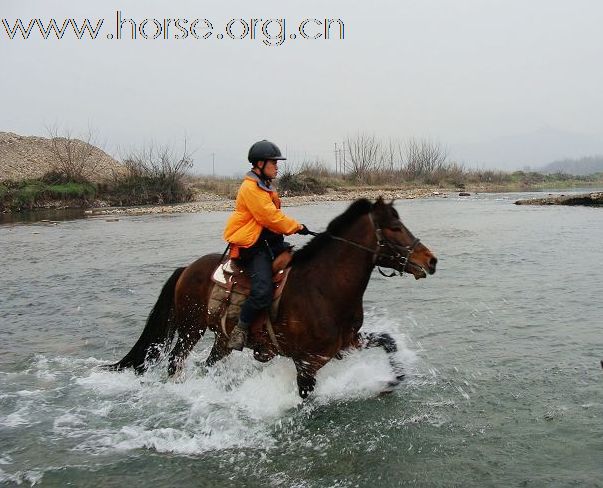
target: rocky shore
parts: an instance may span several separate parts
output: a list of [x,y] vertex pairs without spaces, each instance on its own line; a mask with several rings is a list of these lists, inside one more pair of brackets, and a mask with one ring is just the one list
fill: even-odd
[[517,205],[558,205],[581,206],[603,206],[603,192],[592,192],[592,193],[573,195],[565,195],[549,196],[545,198],[531,199],[518,200],[514,203]]
[[[170,205],[126,207],[95,208],[84,211],[89,215],[132,215],[155,214],[184,213],[193,213],[209,211],[231,211],[234,207],[234,201],[220,196],[208,193],[197,194],[195,201],[180,204]],[[294,196],[292,197],[282,196],[282,206],[299,206],[331,201],[348,201],[360,198],[376,199],[379,195],[388,200],[393,199],[397,200],[423,198],[434,195],[440,195],[445,196],[445,194],[431,189],[376,189],[349,189],[334,191],[321,195]]]

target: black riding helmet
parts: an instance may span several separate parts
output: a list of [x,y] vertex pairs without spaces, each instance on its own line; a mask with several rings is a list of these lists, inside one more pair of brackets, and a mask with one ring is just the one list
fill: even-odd
[[275,160],[286,160],[287,158],[283,157],[280,150],[277,145],[267,140],[263,140],[257,142],[252,145],[249,151],[248,158],[249,162],[255,166],[258,161]]

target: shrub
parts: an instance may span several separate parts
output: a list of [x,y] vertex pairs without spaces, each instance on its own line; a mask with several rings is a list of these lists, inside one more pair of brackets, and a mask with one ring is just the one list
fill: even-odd
[[186,152],[179,158],[175,157],[172,151],[168,148],[158,148],[150,147],[128,156],[123,162],[125,169],[123,173],[115,175],[113,184],[111,185],[109,198],[115,203],[120,205],[165,204],[178,203],[191,200],[194,195],[193,190],[187,185],[185,180],[188,171],[192,166],[192,159]]
[[210,193],[231,199],[235,199],[241,183],[241,178],[207,176],[205,177],[197,177],[191,178],[193,187],[198,190]]
[[44,174],[41,179],[42,182],[51,185],[61,184],[65,184],[78,180],[73,180],[68,177],[65,173],[59,170],[53,169]]
[[14,199],[19,208],[26,208],[31,209],[43,199],[44,193],[46,186],[43,182],[35,180],[23,182],[23,186],[15,188]]
[[290,196],[314,194],[324,194],[326,191],[326,185],[318,178],[301,173],[295,174],[287,171],[279,177],[278,184],[279,191],[285,196]]

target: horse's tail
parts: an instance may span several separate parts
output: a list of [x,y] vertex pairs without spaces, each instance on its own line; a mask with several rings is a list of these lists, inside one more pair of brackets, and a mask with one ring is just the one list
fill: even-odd
[[103,366],[104,369],[113,370],[122,370],[129,367],[133,367],[137,373],[142,374],[146,369],[146,361],[158,358],[161,352],[172,340],[176,331],[174,325],[173,315],[175,288],[178,280],[186,268],[182,267],[175,270],[163,287],[159,297],[148,317],[145,327],[140,337],[128,354],[117,363]]

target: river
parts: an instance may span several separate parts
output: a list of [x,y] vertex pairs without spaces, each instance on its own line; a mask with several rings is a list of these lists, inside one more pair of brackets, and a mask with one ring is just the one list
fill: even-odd
[[[360,351],[327,365],[318,375],[317,391],[304,403],[298,398],[293,364],[283,357],[261,365],[248,352],[233,354],[210,371],[202,366],[211,344],[211,333],[198,345],[186,365],[184,382],[167,381],[164,364],[144,376],[100,371],[99,365],[121,358],[137,340],[147,316],[170,272],[203,254],[223,250],[221,232],[227,212],[86,219],[0,226],[0,483],[45,486],[281,486],[285,487],[446,486],[603,486],[603,279],[603,212],[598,208],[514,206],[512,202],[529,194],[485,195],[398,201],[396,205],[405,224],[439,256],[438,273],[425,279],[385,278],[375,272],[365,295],[366,331],[388,331],[396,338],[407,373],[406,381],[392,395],[378,395],[392,375],[383,351]],[[320,230],[347,207],[345,201],[285,209],[313,230]],[[300,246],[309,239],[296,235],[289,240]]]

